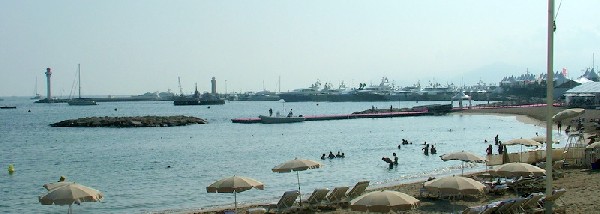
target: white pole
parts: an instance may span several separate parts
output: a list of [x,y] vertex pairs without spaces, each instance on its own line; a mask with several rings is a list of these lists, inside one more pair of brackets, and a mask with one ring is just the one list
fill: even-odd
[[[553,102],[553,56],[553,45],[555,25],[554,14],[554,0],[548,0],[548,24],[547,29],[548,45],[547,56],[547,76],[546,80],[547,86],[546,127],[546,142],[548,142],[546,148],[546,197],[549,197],[552,193],[552,154],[552,129],[553,122],[552,118]],[[546,214],[552,214],[552,201],[546,201],[545,206],[544,204]]]
[[302,206],[301,201],[302,203],[301,198],[300,183],[299,177],[299,173],[300,172],[296,171],[297,173],[297,177],[299,193],[299,205]]

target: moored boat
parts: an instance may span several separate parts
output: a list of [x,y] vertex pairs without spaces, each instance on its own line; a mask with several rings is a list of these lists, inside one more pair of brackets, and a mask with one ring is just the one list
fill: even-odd
[[80,106],[89,105],[97,105],[96,101],[90,98],[82,98],[81,95],[81,81],[80,70],[80,66],[78,63],[78,70],[77,74],[78,78],[77,85],[78,83],[78,98],[71,99],[68,101],[66,102],[70,105]]
[[287,123],[303,122],[307,119],[303,117],[276,117],[261,115],[259,115],[260,121],[261,123],[268,124]]

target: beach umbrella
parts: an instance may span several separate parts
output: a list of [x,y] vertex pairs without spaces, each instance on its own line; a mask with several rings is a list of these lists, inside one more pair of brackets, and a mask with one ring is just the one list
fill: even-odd
[[384,212],[385,213],[392,211],[400,211],[409,210],[414,208],[419,205],[420,201],[412,196],[400,192],[387,190],[382,190],[380,191],[375,191],[362,195],[351,201],[350,209],[354,211]]
[[442,160],[446,161],[451,160],[458,160],[462,161],[463,165],[461,174],[464,173],[464,162],[477,162],[479,163],[484,162],[487,160],[485,158],[478,156],[469,152],[461,151],[462,152],[457,152],[445,154],[440,156]]
[[[545,143],[547,139],[546,140],[546,136],[537,136],[530,139],[540,143]],[[551,140],[555,143],[559,143],[559,140],[555,139]]]
[[[502,143],[504,145],[521,145],[521,152],[519,153],[520,157],[520,160],[518,161],[522,161],[522,147],[523,145],[528,146],[541,146],[541,143],[531,139],[526,139],[521,138],[517,139],[513,139]],[[505,153],[507,152],[505,151],[504,151]]]
[[448,194],[479,194],[483,193],[485,187],[482,183],[477,181],[473,179],[460,176],[455,176],[454,175],[435,179],[430,181],[425,182],[424,186],[428,191],[433,192],[438,192]]
[[95,202],[99,201],[103,198],[103,194],[99,191],[89,187],[75,183],[68,183],[70,184],[61,185],[49,190],[47,194],[39,197],[39,202],[43,205],[69,205],[68,213],[72,213],[71,205],[74,203],[78,204],[82,202]]
[[[301,159],[295,158],[295,159],[288,161],[285,162],[277,166],[272,169],[273,172],[284,173],[289,172],[296,171],[297,175],[298,187],[300,193],[300,186],[299,171],[303,171],[309,169],[321,168],[322,164],[316,161],[305,159]],[[300,206],[301,204],[301,193],[300,195]]]
[[[424,183],[425,189],[429,192],[436,192],[440,194],[453,195],[475,195],[482,194],[486,186],[480,182],[473,179],[460,176],[455,176],[454,175],[435,179]],[[454,205],[452,205],[452,211],[454,214]]]
[[545,175],[545,170],[527,163],[507,163],[502,165],[501,165],[494,169],[495,174],[502,176],[508,177],[527,176],[532,175],[536,176],[540,176]]
[[234,193],[234,202],[235,210],[237,210],[237,193],[245,191],[254,188],[262,190],[264,189],[264,184],[254,179],[246,177],[240,176],[235,176],[224,178],[213,183],[206,188],[208,193]]
[[42,186],[47,189],[49,191],[50,191],[56,188],[71,184],[74,184],[74,182],[66,182],[62,181],[64,182],[59,182],[49,183]]
[[586,149],[593,149],[600,148],[600,142],[595,142],[586,146]]
[[567,109],[557,113],[552,118],[553,121],[560,121],[568,119],[579,116],[585,112],[585,109],[579,108],[573,108],[571,109]]
[[538,142],[532,139],[526,139],[520,138],[518,139],[514,139],[501,143],[504,145],[517,145],[534,146],[541,146],[541,143]]

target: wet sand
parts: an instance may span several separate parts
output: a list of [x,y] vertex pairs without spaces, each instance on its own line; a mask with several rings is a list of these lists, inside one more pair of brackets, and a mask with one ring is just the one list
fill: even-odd
[[[600,171],[591,171],[586,169],[576,168],[562,170],[564,176],[553,181],[554,190],[563,188],[568,191],[556,202],[559,207],[565,210],[566,213],[600,213]],[[520,197],[509,190],[506,194],[500,196],[488,194],[484,197],[474,198],[469,197],[451,202],[447,200],[431,199],[419,196],[420,189],[425,180],[418,182],[398,185],[376,189],[368,189],[367,192],[374,191],[381,189],[393,190],[406,193],[421,200],[421,206],[405,213],[448,213],[454,211],[461,211],[469,207],[487,204],[492,202],[506,199]],[[545,126],[546,107],[529,107],[527,108],[507,108],[485,109],[471,109],[453,113],[454,114],[475,114],[518,115],[517,119],[522,122],[535,125]],[[600,110],[587,110],[581,117],[586,119],[583,125],[587,134],[595,134],[599,133],[593,123],[588,119],[595,119],[600,118]],[[334,214],[343,213],[364,213],[353,211],[347,208],[339,208],[335,210],[319,211],[317,213],[330,213]],[[224,208],[198,211],[189,213],[223,213]],[[242,208],[238,208],[238,213],[245,213],[248,208],[253,206],[247,206]],[[565,108],[554,108],[552,116]],[[295,213],[315,213],[315,212],[303,210]],[[563,124],[562,126],[563,130],[568,124]],[[470,177],[479,173],[469,175]],[[557,129],[556,124],[553,129]]]

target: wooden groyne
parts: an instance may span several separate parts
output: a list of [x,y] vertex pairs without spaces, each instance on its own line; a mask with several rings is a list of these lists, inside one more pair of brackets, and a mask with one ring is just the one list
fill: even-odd
[[183,126],[193,124],[205,124],[208,122],[204,119],[193,117],[179,115],[181,116],[150,116],[128,117],[90,117],[67,120],[62,121],[49,125],[53,127],[115,127],[119,128],[132,127],[162,127]]

